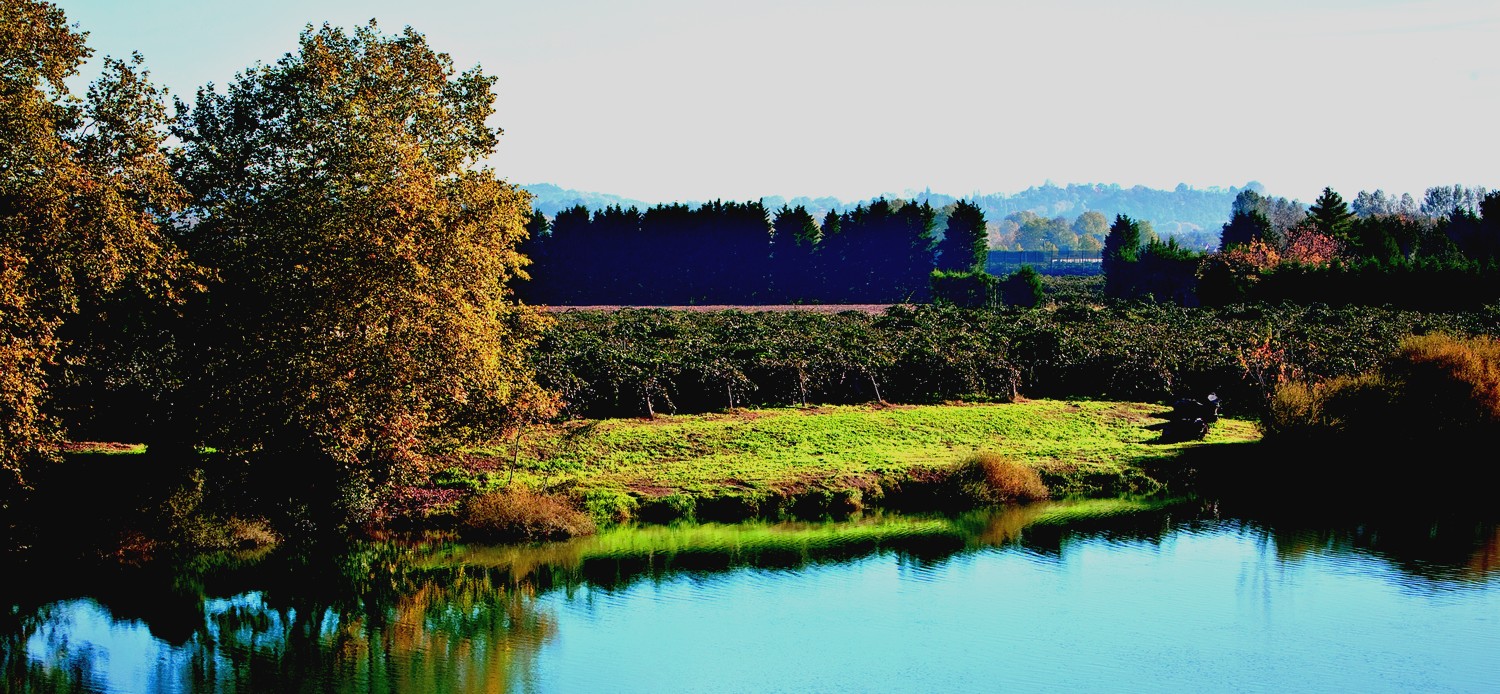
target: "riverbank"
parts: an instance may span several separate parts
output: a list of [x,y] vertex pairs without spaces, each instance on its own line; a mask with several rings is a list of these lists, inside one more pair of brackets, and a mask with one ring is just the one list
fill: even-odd
[[680,519],[729,522],[753,518],[838,516],[870,507],[941,506],[942,484],[956,465],[978,453],[988,453],[1037,471],[1054,498],[1158,494],[1178,486],[1183,477],[1172,461],[1187,450],[1259,440],[1257,425],[1242,419],[1220,419],[1204,442],[1162,443],[1153,428],[1168,408],[1144,403],[1077,400],[1031,400],[1005,404],[875,405],[744,410],[715,414],[575,421],[529,429],[516,438],[433,461],[418,482],[401,490],[384,509],[383,521],[397,527],[453,527],[467,497],[519,487],[562,495],[600,524],[633,520],[664,522]]
[[[981,452],[1011,462],[1028,474],[1034,469],[1053,498],[1192,494],[1195,470],[1260,437],[1255,423],[1221,418],[1204,442],[1162,444],[1151,427],[1168,409],[1159,405],[1114,401],[1024,400],[1007,404],[871,405],[762,409],[644,419],[576,420],[527,428],[518,437],[427,459],[402,485],[377,500],[372,520],[361,529],[364,533],[461,531],[473,499],[526,489],[528,504],[542,498],[553,512],[601,529],[622,522],[719,521],[839,518],[864,510],[958,510],[977,502],[964,494],[961,463]],[[70,445],[63,462],[40,477],[32,505],[20,512],[19,553],[86,553],[112,563],[141,564],[157,557],[271,546],[285,538],[286,528],[268,519],[285,512],[276,499],[248,498],[232,463],[207,455],[198,469],[160,464],[140,447],[121,444]]]

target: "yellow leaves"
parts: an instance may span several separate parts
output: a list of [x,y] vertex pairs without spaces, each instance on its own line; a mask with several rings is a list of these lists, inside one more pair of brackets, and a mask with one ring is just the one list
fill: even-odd
[[105,75],[90,87],[86,102],[71,98],[61,80],[74,72],[89,51],[56,6],[25,0],[0,1],[0,60],[6,67],[0,92],[0,198],[7,202],[0,210],[0,345],[5,357],[0,363],[0,465],[18,474],[25,460],[42,454],[60,431],[43,416],[55,372],[80,365],[85,344],[65,344],[56,333],[66,321],[79,321],[80,306],[97,311],[123,286],[139,287],[146,297],[175,298],[179,278],[190,288],[201,276],[182,265],[182,258],[158,225],[158,216],[173,213],[184,200],[161,152],[164,105],[137,62],[106,61]]
[[[546,399],[537,395],[522,353],[537,341],[545,320],[511,302],[505,284],[525,262],[513,247],[524,232],[527,198],[474,163],[489,154],[495,135],[482,121],[491,110],[487,77],[467,74],[456,84],[448,58],[432,52],[418,33],[382,38],[371,25],[349,33],[327,27],[303,33],[301,52],[243,78],[229,90],[241,99],[203,97],[183,121],[181,160],[199,204],[200,259],[221,271],[230,300],[210,302],[215,314],[205,317],[217,342],[206,370],[228,396],[211,415],[239,441],[268,441],[307,435],[318,450],[357,469],[374,470],[409,459],[429,441],[452,437],[477,424],[479,411],[494,421],[527,416]],[[217,153],[247,151],[251,165]]]

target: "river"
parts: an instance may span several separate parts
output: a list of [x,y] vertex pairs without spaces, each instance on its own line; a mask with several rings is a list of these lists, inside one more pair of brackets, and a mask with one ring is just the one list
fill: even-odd
[[1374,518],[1345,514],[1230,514],[1211,504],[1114,500],[1055,503],[955,517],[884,515],[845,522],[619,528],[577,541],[529,547],[388,541],[257,557],[220,557],[135,573],[71,574],[9,588],[1,654],[9,691],[694,691],[1500,691],[1500,531],[1492,521],[1390,512]]

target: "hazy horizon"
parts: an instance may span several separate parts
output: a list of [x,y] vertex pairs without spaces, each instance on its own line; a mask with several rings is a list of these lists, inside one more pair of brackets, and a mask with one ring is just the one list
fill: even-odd
[[1277,0],[1255,4],[1153,0],[1126,7],[1098,0],[1035,4],[942,0],[917,7],[890,2],[772,0],[748,6],[680,0],[456,3],[434,7],[390,0],[271,0],[253,5],[223,5],[174,0],[65,0],[57,4],[85,31],[96,54],[74,86],[96,77],[101,56],[141,52],[155,80],[186,101],[204,83],[225,84],[256,61],[272,62],[291,49],[307,23],[353,27],[375,17],[388,34],[410,24],[463,70],[476,64],[499,79],[495,124],[507,130],[491,163],[507,179],[652,201],[818,197],[861,199],[895,191],[931,190],[955,196],[1017,192],[1045,182],[1204,189],[1261,182],[1271,194],[1309,201],[1327,184],[1350,198],[1360,189],[1419,194],[1428,186],[1458,184],[1497,187],[1492,163],[1500,159],[1500,139],[1488,135],[1500,113],[1500,4],[1470,0],[1427,1]]

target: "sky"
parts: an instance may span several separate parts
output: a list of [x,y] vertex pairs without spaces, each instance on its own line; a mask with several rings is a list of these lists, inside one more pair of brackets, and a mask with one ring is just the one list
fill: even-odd
[[204,83],[227,84],[237,72],[295,49],[299,32],[308,24],[352,27],[375,19],[387,34],[411,25],[463,69],[478,65],[499,79],[494,124],[506,132],[489,164],[514,183],[548,183],[653,202],[832,195],[846,200],[925,189],[954,195],[1012,193],[1046,182],[1209,187],[1261,182],[1270,193],[1310,201],[1327,185],[1351,198],[1360,190],[1420,193],[1431,185],[1500,185],[1500,3],[1493,0],[1190,0],[911,1],[863,0],[457,0],[54,0],[88,36],[96,58],[82,70],[80,86],[98,73],[100,57],[142,53],[155,81],[186,100]]

